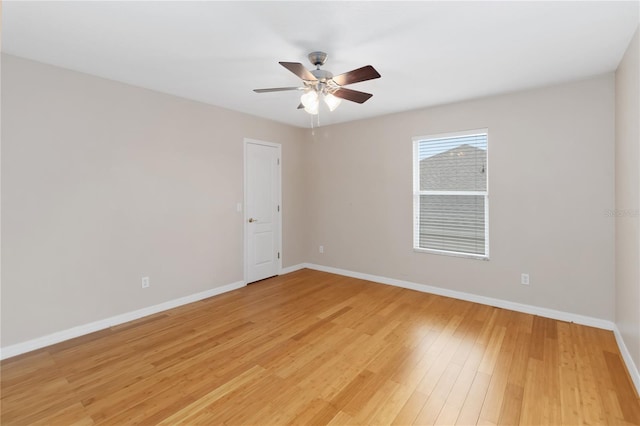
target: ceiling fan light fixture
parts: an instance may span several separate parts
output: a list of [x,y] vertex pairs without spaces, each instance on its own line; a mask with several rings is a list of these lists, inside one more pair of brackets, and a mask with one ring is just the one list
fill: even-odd
[[318,105],[318,93],[314,90],[312,89],[307,91],[300,97],[300,101],[305,108],[305,110],[308,108],[314,109],[314,107],[317,111]]
[[306,106],[304,109],[306,112],[312,115],[317,115],[319,111],[319,102],[316,101],[315,103],[309,106]]
[[330,111],[334,111],[340,104],[341,103],[341,99],[337,97],[330,93],[327,93],[324,97],[324,101],[328,107]]

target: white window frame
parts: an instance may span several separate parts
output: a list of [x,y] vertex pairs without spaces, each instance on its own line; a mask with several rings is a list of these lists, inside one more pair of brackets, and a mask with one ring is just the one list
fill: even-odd
[[[489,148],[489,133],[487,128],[463,131],[412,137],[413,150],[413,251],[418,252],[469,258],[481,260],[489,260]],[[441,250],[419,247],[420,231],[420,195],[484,195],[485,250],[484,254],[477,254],[445,250]],[[487,141],[487,154],[485,170],[487,182],[486,185],[486,191],[420,191],[419,143],[427,140],[480,135],[486,135]]]

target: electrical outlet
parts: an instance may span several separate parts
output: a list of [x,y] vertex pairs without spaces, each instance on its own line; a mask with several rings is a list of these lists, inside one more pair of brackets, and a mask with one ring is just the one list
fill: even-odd
[[530,278],[528,273],[522,273],[521,276],[521,284],[524,285],[529,285],[530,283]]
[[142,284],[142,288],[148,288],[150,285],[150,281],[149,277],[142,277],[141,284]]
[[324,253],[324,248],[321,244],[319,247],[319,253],[322,254]]

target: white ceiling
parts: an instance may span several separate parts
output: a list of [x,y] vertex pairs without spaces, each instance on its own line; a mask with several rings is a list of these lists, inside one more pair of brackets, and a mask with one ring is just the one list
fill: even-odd
[[371,63],[383,78],[348,86],[375,95],[363,105],[345,102],[335,111],[321,110],[320,124],[331,124],[578,79],[615,70],[639,22],[639,1],[615,2],[309,2],[154,2],[32,2],[4,0],[3,5],[3,50],[7,53],[239,111],[301,127],[310,127],[310,116],[297,108],[300,92],[254,93],[251,89],[298,85],[297,77],[279,65],[277,61],[300,62],[313,69],[305,56],[312,50],[328,51],[329,58],[324,68],[339,74]]

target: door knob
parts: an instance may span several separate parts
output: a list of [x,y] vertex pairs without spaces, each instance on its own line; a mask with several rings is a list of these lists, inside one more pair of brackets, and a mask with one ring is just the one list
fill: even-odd
[[257,219],[251,218],[247,221],[250,223],[256,222],[259,220]]

